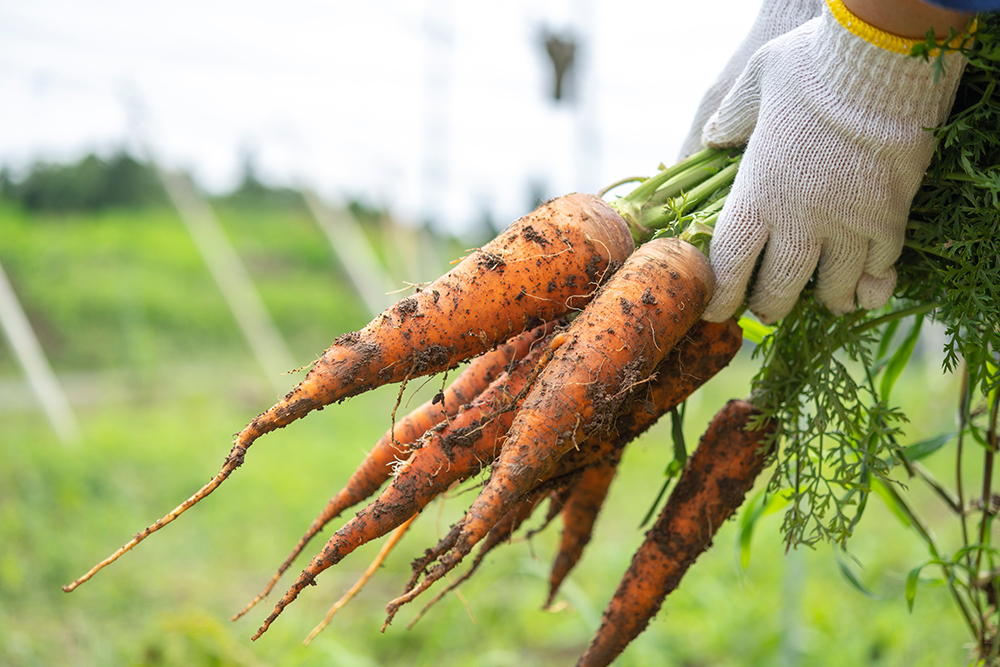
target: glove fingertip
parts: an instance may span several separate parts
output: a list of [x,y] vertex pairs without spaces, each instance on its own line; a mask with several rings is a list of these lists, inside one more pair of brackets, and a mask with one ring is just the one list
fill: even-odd
[[866,273],[862,275],[858,283],[856,294],[858,306],[866,310],[872,310],[880,308],[886,304],[893,295],[897,278],[895,269],[891,268],[886,277],[878,278]]
[[839,317],[852,312],[856,309],[854,307],[853,303],[834,303],[824,304],[833,315]]
[[702,315],[703,320],[716,323],[723,322],[731,318],[743,300],[740,294],[727,286],[717,284],[715,292],[711,300]]
[[852,312],[856,309],[855,302],[856,294],[856,290],[847,292],[848,293],[838,297],[833,295],[822,295],[817,289],[816,299],[825,306],[834,315],[838,317]]
[[771,325],[775,324],[791,311],[791,308],[774,310],[764,309],[757,307],[750,306],[750,310],[759,321],[765,325]]
[[748,302],[748,306],[751,312],[765,325],[775,324],[789,313],[795,305],[798,299],[800,290],[785,291],[781,293],[773,293],[760,287],[759,282]]
[[706,124],[703,130],[702,137],[702,143],[707,146],[713,148],[725,148],[738,147],[746,144],[749,139],[749,132],[735,131],[725,128],[720,127],[717,116],[713,116]]

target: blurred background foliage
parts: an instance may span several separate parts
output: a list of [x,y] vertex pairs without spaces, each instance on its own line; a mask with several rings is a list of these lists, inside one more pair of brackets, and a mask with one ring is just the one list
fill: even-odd
[[106,159],[93,154],[88,155],[76,163],[67,165],[44,163],[34,163],[24,177],[15,181],[8,169],[0,171],[0,192],[7,201],[17,203],[32,212],[64,212],[81,211],[92,212],[113,208],[138,208],[144,206],[161,206],[167,204],[166,195],[159,183],[155,170],[148,165],[138,161],[122,150]]
[[[0,345],[0,659],[3,665],[571,665],[584,648],[644,532],[637,526],[662,483],[662,472],[673,456],[667,423],[659,425],[627,450],[595,537],[552,612],[540,611],[559,526],[497,550],[458,596],[450,596],[411,630],[404,629],[416,606],[381,635],[382,608],[407,581],[410,560],[436,541],[472,498],[458,493],[429,507],[371,583],[308,648],[300,642],[372,560],[380,545],[365,547],[328,572],[255,644],[247,639],[268,611],[266,603],[236,624],[227,619],[260,590],[309,523],[387,426],[399,389],[392,386],[332,407],[261,440],[244,465],[213,497],[69,596],[59,589],[206,482],[228,453],[231,436],[275,398],[270,379],[261,372],[203,261],[151,166],[122,153],[66,165],[39,164],[18,178],[0,174],[0,261],[81,423],[82,442],[64,446],[50,429],[9,345]],[[966,635],[945,588],[926,578],[910,614],[903,593],[908,571],[928,558],[921,542],[885,508],[874,501],[849,546],[852,555],[838,557],[829,546],[783,553],[779,513],[763,517],[756,528],[749,566],[740,566],[736,521],[729,522],[646,632],[626,652],[619,665],[718,666],[967,665]],[[210,202],[298,363],[308,364],[339,334],[362,327],[369,317],[299,193],[261,184],[248,161],[242,185]],[[356,201],[350,210],[389,271],[403,274],[399,256],[419,252],[422,261],[397,280],[399,287],[431,279],[482,239],[454,239],[423,230],[432,252],[418,251],[381,209]],[[903,445],[954,428],[956,380],[943,374],[932,343],[905,371],[895,396],[912,418]],[[684,430],[691,443],[726,399],[746,395],[755,365],[749,344],[734,364],[690,401]],[[908,497],[947,541],[957,539],[949,514],[926,489],[903,479]],[[402,405],[416,405],[441,387],[442,377],[407,387]],[[925,462],[940,478],[953,479],[955,458],[939,453]],[[980,458],[971,451],[963,473],[976,480]]]

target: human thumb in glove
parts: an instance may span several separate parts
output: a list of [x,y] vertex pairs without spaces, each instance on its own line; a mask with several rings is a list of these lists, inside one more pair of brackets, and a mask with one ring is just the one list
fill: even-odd
[[765,43],[796,28],[812,18],[820,15],[824,0],[764,0],[750,30],[731,56],[717,78],[705,93],[698,106],[689,132],[682,144],[679,157],[683,159],[702,148],[702,131],[706,122],[718,108],[753,54]]
[[907,55],[911,41],[890,35],[860,21],[848,12],[840,0],[829,0],[821,16],[770,42],[756,52],[722,104],[705,126],[704,141],[715,148],[747,144],[736,180],[715,228],[710,255],[716,278],[715,294],[703,317],[711,321],[724,321],[742,305],[758,256],[765,254],[747,305],[765,324],[777,321],[790,311],[815,270],[815,297],[836,314],[880,307],[889,300],[897,280],[893,264],[900,254],[909,208],[933,153],[935,139],[928,129],[939,125],[949,113],[965,60],[956,52],[946,55],[946,74],[935,83],[932,65]]

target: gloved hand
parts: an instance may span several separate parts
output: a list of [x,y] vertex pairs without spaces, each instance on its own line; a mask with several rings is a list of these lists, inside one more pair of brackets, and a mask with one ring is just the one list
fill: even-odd
[[[933,153],[934,137],[927,129],[941,124],[949,113],[965,60],[956,52],[946,55],[946,74],[935,84],[931,64],[905,55],[912,41],[892,36],[847,15],[852,28],[903,53],[881,47],[849,31],[827,7],[821,16],[761,47],[705,128],[704,138],[708,145],[720,147],[747,145],[734,185],[717,223],[711,246],[711,259],[717,282],[714,296],[703,316],[707,321],[724,321],[741,305],[758,256],[767,247],[748,306],[765,323],[775,322],[789,312],[818,265],[816,298],[836,314],[880,307],[889,300],[897,280],[893,264],[900,254],[910,205]],[[846,9],[836,0],[829,3],[842,17]]]
[[796,28],[812,18],[819,16],[823,5],[823,0],[764,0],[756,19],[748,34],[730,58],[717,79],[704,95],[696,112],[692,125],[680,151],[679,159],[689,156],[702,148],[702,133],[705,123],[714,114],[753,54],[762,46],[769,41]]

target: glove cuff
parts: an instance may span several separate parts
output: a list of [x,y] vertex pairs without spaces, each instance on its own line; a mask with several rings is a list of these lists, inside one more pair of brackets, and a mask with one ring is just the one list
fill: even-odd
[[[817,79],[826,83],[827,93],[838,99],[848,114],[857,118],[870,117],[872,123],[878,124],[877,118],[904,120],[913,128],[934,127],[942,122],[951,106],[966,60],[960,52],[945,53],[943,77],[923,58],[911,57],[887,46],[891,43],[900,49],[907,43],[920,43],[891,35],[855,18],[847,20],[847,25],[836,16],[834,6],[842,6],[842,0],[827,0],[828,6],[816,25],[816,39],[809,45],[810,59]],[[893,39],[882,39],[882,45],[870,40],[878,38],[876,32]],[[893,131],[892,127],[886,126],[882,131]]]
[[[843,0],[825,0],[833,16],[841,26],[853,34],[880,48],[904,55],[909,55],[913,47],[925,40],[902,37],[885,31],[864,21],[856,16],[844,5]],[[960,47],[965,39],[966,35],[958,35],[948,43],[948,47],[954,49]],[[969,35],[975,34],[977,25],[975,18],[969,28]],[[939,54],[932,51],[931,56],[935,57]],[[938,44],[943,44],[943,40],[938,40]]]

